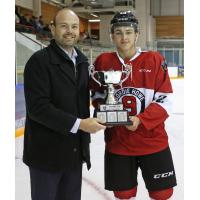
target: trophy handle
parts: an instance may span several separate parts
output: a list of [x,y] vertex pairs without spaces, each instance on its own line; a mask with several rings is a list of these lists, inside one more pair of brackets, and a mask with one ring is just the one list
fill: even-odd
[[96,69],[95,68],[94,65],[90,65],[89,68],[89,72],[92,78],[95,82],[99,84],[100,88],[102,84],[99,82],[101,81],[99,81],[95,78],[95,74],[99,72],[94,70]]
[[132,70],[132,66],[130,65],[126,65],[126,67],[124,71],[122,71],[122,75],[125,74],[125,75],[124,79],[120,80],[119,85],[122,86],[122,83],[127,80]]

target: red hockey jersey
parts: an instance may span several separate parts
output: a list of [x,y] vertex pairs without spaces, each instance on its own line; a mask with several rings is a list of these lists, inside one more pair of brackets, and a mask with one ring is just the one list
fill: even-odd
[[[157,52],[143,52],[139,49],[137,49],[137,53],[130,59],[125,62],[119,55],[117,52],[107,53],[101,54],[96,60],[94,64],[96,71],[120,70],[122,71],[126,63],[132,65],[132,71],[129,77],[122,85],[122,87],[115,88],[115,97],[117,101],[123,103],[124,108],[128,110],[130,116],[137,116],[141,121],[141,122],[136,131],[130,131],[124,126],[119,126],[105,129],[105,135],[106,149],[110,152],[122,155],[142,155],[154,153],[160,151],[168,146],[168,138],[165,129],[164,121],[167,119],[171,104],[172,88],[164,58]],[[105,92],[105,88],[101,87],[91,79],[91,89],[93,92],[92,101],[95,106],[97,101],[98,101],[106,96]]]

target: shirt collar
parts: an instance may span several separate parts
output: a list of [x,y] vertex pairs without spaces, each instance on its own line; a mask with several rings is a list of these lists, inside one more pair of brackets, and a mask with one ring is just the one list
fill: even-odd
[[57,43],[58,47],[65,52],[67,56],[71,59],[75,66],[76,64],[76,58],[78,55],[76,50],[75,49],[74,47],[72,50],[72,52],[71,57],[68,52],[68,51],[61,46]]
[[73,60],[74,58],[75,60],[78,55],[74,47],[72,50],[72,52],[71,57],[68,52],[68,51],[59,45],[58,45],[69,57],[70,58]]
[[[138,57],[141,53],[142,52],[140,47],[136,47],[136,51],[135,55],[128,61],[132,61]],[[124,61],[120,56],[118,52],[116,52],[117,55],[120,61],[123,65],[125,65]]]
[[56,43],[60,49],[64,51],[67,55],[73,62],[76,61],[76,56],[77,58],[78,54],[75,49],[74,47],[72,50],[72,52],[71,57],[69,54],[67,50],[65,49],[60,45],[56,42]]

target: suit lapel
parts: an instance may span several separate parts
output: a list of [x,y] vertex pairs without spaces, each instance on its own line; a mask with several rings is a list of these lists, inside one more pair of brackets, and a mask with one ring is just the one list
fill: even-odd
[[69,64],[64,63],[60,63],[59,66],[60,69],[67,77],[69,79],[75,84],[76,84],[76,81],[74,69],[70,66],[69,65]]
[[52,41],[48,49],[49,51],[48,50],[50,57],[51,63],[58,66],[62,72],[63,72],[67,79],[71,80],[75,85],[76,83],[75,73],[73,64],[74,65],[70,58],[67,55],[64,51],[59,48],[55,42],[56,41]]
[[[74,65],[72,61],[69,57],[64,51],[59,48],[55,41],[56,40],[52,40],[50,45],[48,46],[48,50],[51,62],[51,63],[56,65],[59,66],[60,70],[65,74],[68,79],[72,81],[73,84],[77,84],[76,81],[75,72]],[[80,63],[87,62],[87,58],[75,47],[77,54],[78,54],[76,66],[77,66],[78,76],[79,78],[81,69],[78,68],[80,67],[79,65]]]

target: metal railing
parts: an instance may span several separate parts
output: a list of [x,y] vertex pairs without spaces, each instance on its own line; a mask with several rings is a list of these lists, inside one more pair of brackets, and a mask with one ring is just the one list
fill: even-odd
[[[28,60],[33,53],[45,47],[45,45],[41,43],[42,42],[36,40],[36,35],[31,34],[27,34],[19,32],[16,32],[15,43],[16,53],[15,58],[16,63],[15,64],[15,69],[16,75],[15,82],[16,84],[20,84],[23,83],[23,74],[25,65]],[[35,36],[35,40],[34,38]]]
[[[16,40],[16,84],[21,83],[23,83],[23,73],[25,64],[31,55],[36,51],[45,47],[45,45],[38,41],[34,39],[33,39],[25,34],[21,33],[18,33],[21,35],[29,41],[29,47],[35,45],[37,45],[37,49],[28,52],[28,48],[24,47],[20,50],[19,45],[20,47],[19,41]],[[161,48],[157,48],[157,45],[153,44],[155,45],[148,45],[152,47],[146,49],[158,51],[165,57],[169,67],[178,67],[180,70],[180,74],[184,75],[184,48],[164,48],[166,47]],[[97,42],[95,41],[88,41],[90,42],[78,43],[77,45],[80,50],[87,56],[90,64],[92,64],[95,60],[101,53],[108,52],[116,51],[114,46],[107,48],[109,47],[103,47],[94,42]],[[20,56],[22,57],[23,55],[23,60]],[[18,61],[21,59],[21,62]]]

